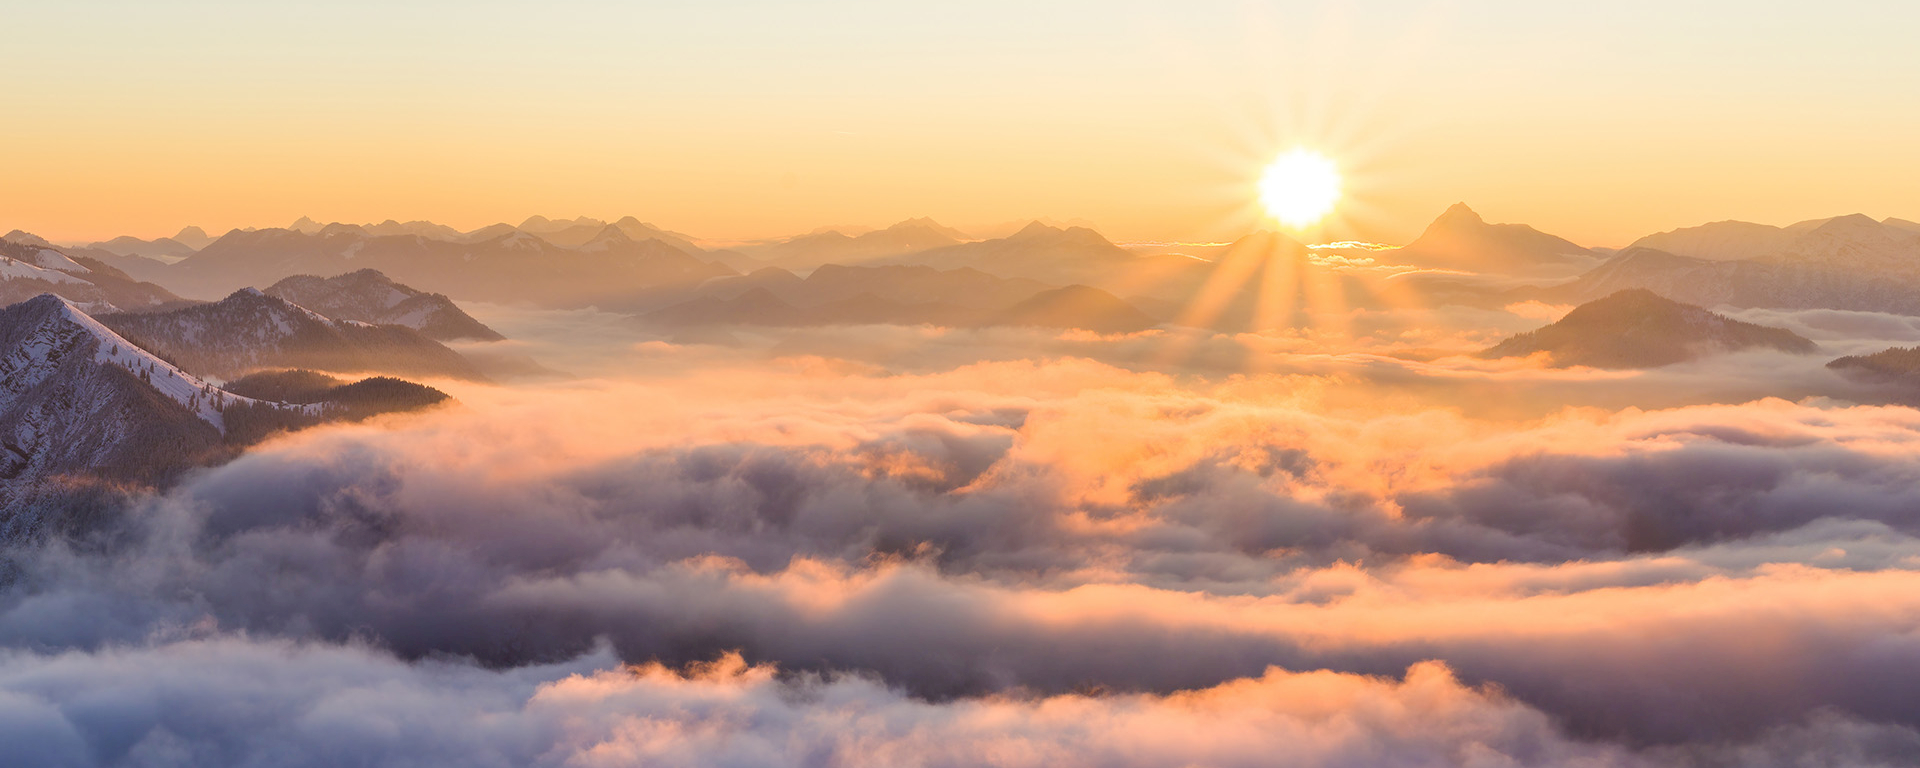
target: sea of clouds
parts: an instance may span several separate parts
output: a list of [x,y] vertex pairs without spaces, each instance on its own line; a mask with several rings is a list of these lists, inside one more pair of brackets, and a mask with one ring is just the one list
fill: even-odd
[[[811,330],[698,344],[643,338],[608,318],[549,314],[505,318],[532,355],[563,374],[495,386],[450,384],[456,407],[287,436],[133,505],[80,538],[16,547],[0,597],[0,738],[15,765],[1568,765],[1573,766],[1902,764],[1920,749],[1920,410],[1891,405],[1804,357],[1742,354],[1645,374],[1564,369],[1405,351],[1478,339],[1378,337],[1334,351],[1314,338],[958,332],[905,328]],[[1873,326],[1895,341],[1915,332],[1861,317],[1787,317],[1850,338]]]

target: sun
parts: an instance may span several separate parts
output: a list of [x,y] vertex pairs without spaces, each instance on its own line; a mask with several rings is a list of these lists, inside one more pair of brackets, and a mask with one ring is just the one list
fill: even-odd
[[1318,222],[1331,212],[1341,195],[1341,178],[1335,163],[1318,153],[1302,148],[1283,153],[1267,167],[1259,183],[1260,201],[1269,214],[1286,226],[1297,228],[1309,226]]

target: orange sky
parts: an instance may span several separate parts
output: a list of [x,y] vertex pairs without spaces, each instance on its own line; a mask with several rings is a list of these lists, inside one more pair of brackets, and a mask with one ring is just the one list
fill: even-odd
[[1343,165],[1352,195],[1323,237],[1404,241],[1449,203],[1466,200],[1494,221],[1523,221],[1590,245],[1618,245],[1648,232],[1732,217],[1774,223],[1852,212],[1920,219],[1920,71],[1920,49],[1905,39],[1920,10],[1860,2],[1794,13],[1719,0],[1678,9],[1639,0],[1583,9],[1522,2],[1045,3],[981,2],[941,7],[847,0],[819,3],[415,3],[57,3],[9,10],[18,30],[0,87],[11,118],[0,122],[0,223],[61,241],[285,224],[298,216],[350,221],[426,218],[464,228],[540,215],[633,216],[701,237],[738,238],[792,234],[827,224],[881,224],[923,214],[966,229],[1036,216],[1090,220],[1115,239],[1226,240],[1257,224],[1253,185],[1265,160],[1296,145],[1317,148]]

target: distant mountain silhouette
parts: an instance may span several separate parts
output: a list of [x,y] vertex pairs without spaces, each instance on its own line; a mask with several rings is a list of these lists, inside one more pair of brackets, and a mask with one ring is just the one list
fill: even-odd
[[1199,266],[1195,260],[1169,256],[1140,256],[1119,247],[1094,230],[1079,227],[1060,229],[1035,221],[1008,237],[957,244],[880,260],[876,263],[925,265],[944,270],[969,268],[1000,277],[1029,279],[1054,285],[1081,284],[1112,290],[1135,290],[1138,286],[1161,287],[1154,280],[1143,276],[1143,270],[1151,271],[1158,265],[1173,265],[1174,269]]
[[1633,242],[1628,248],[1644,248],[1697,259],[1720,261],[1748,259],[1771,254],[1783,249],[1796,235],[1784,228],[1741,221],[1721,221],[1649,235]]
[[485,241],[455,242],[420,236],[376,236],[339,229],[311,235],[280,228],[250,232],[232,232],[168,270],[163,283],[189,295],[207,296],[249,285],[266,285],[293,275],[333,276],[371,268],[417,289],[477,300],[520,302],[556,307],[617,306],[654,291],[695,285],[707,279],[734,274],[731,269],[704,261],[659,240],[608,242],[590,252],[557,245],[536,235],[516,230]]
[[170,239],[180,243],[192,249],[197,250],[212,242],[215,239],[199,226],[188,226],[183,228]]
[[1597,263],[1596,254],[1569,241],[1520,224],[1490,224],[1462,202],[1451,207],[1428,226],[1415,241],[1398,250],[1381,254],[1383,259],[1422,267],[1514,276],[1561,276],[1572,275]]
[[[1640,242],[1665,243],[1713,257],[1703,258],[1665,252],[1638,245],[1627,248],[1572,282],[1539,290],[1537,296],[1551,300],[1584,300],[1628,288],[1648,288],[1679,300],[1698,304],[1799,309],[1823,308],[1920,314],[1920,233],[1858,215],[1808,221],[1767,233],[1753,225],[1726,222],[1644,238]],[[1763,232],[1743,240],[1730,236],[1709,238],[1712,233]]]
[[854,265],[959,244],[968,239],[964,234],[925,218],[905,220],[887,228],[852,236],[829,230],[796,237],[769,245],[738,250],[762,263],[788,269],[805,270],[826,264]]
[[1724,221],[1649,235],[1634,242],[1632,246],[1659,250],[1682,256],[1717,261],[1764,259],[1779,261],[1818,261],[1847,256],[1875,258],[1870,252],[1881,251],[1877,257],[1885,257],[1889,250],[1910,255],[1920,239],[1920,224],[1892,218],[1877,222],[1861,214],[1803,221],[1786,227],[1781,227],[1738,221]]
[[196,375],[232,379],[261,369],[304,368],[340,372],[381,372],[415,376],[440,376],[469,379],[481,378],[476,369],[459,354],[409,328],[331,319],[282,299],[248,287],[220,301],[161,312],[99,315],[101,322],[141,346],[178,363]]
[[1135,307],[1106,291],[1082,285],[1072,285],[1039,293],[994,316],[984,324],[1081,329],[1113,333],[1141,331],[1157,325],[1157,321]]
[[265,292],[334,319],[405,326],[419,331],[428,338],[443,341],[465,339],[496,341],[505,338],[473,318],[444,295],[423,292],[393,281],[377,270],[365,269],[331,278],[303,275],[286,278],[267,288]]
[[716,279],[700,286],[695,295],[731,298],[754,288],[764,288],[785,301],[806,307],[870,294],[905,303],[945,302],[971,308],[1002,309],[1054,286],[1032,280],[1000,278],[972,268],[942,270],[920,265],[850,266],[831,264],[819,267],[804,278],[778,268],[763,268],[748,275]]
[[1704,355],[1753,348],[1771,349],[1795,353],[1811,353],[1817,348],[1811,341],[1787,330],[1733,320],[1701,308],[1667,299],[1647,290],[1633,288],[1578,306],[1557,322],[1536,330],[1516,335],[1481,353],[1482,358],[1522,357],[1545,351],[1555,366],[1586,366],[1615,369],[1656,367],[1692,360]]
[[89,244],[88,249],[105,251],[116,255],[140,257],[166,262],[176,261],[190,255],[197,249],[172,238],[158,238],[150,241],[127,236],[120,236],[107,241]]
[[[787,296],[815,298],[816,302],[798,306],[762,283],[726,298],[712,294],[644,314],[639,320],[653,326],[679,327],[709,325],[806,326],[882,324],[928,324],[952,327],[1027,326],[1086,329],[1107,332],[1137,331],[1156,325],[1156,320],[1111,294],[1085,285],[1027,292],[1019,300],[993,307],[955,304],[923,294],[910,301],[896,295],[870,292],[848,293],[848,283],[843,282],[817,291],[788,285]],[[840,270],[871,270],[841,266]],[[877,268],[932,270],[928,268]]]

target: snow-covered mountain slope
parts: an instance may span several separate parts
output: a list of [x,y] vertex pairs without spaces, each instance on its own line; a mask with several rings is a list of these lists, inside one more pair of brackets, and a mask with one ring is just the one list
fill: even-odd
[[302,368],[338,372],[381,372],[405,375],[479,379],[479,373],[464,357],[408,327],[331,319],[286,300],[247,287],[220,301],[163,312],[110,314],[99,317],[106,326],[199,375],[230,379],[264,368]]
[[119,270],[91,258],[63,252],[30,235],[15,232],[6,239],[0,239],[0,305],[15,303],[43,293],[52,293],[82,303],[89,312],[147,308],[178,300],[176,296],[153,284],[138,282]]
[[[94,363],[120,369],[155,392],[217,430],[223,429],[222,411],[237,403],[279,406],[275,403],[263,403],[222,391],[210,383],[137,346],[86,313],[73,302],[51,294],[44,294],[0,310],[0,331],[8,334],[0,345],[0,404],[0,412],[13,411],[19,394],[55,377],[67,362],[84,358],[89,352]],[[288,406],[294,410],[319,413],[311,408]]]
[[[48,522],[43,512],[77,496],[127,485],[156,485],[230,451],[223,437],[223,409],[252,401],[227,394],[134,346],[57,295],[45,294],[0,310],[0,541],[39,532]],[[260,404],[263,409],[318,413],[313,407]]]
[[366,269],[331,278],[303,275],[289,277],[270,286],[265,292],[335,319],[407,326],[435,340],[469,339],[495,341],[505,338],[473,318],[444,295],[424,292],[393,281],[377,270]]

